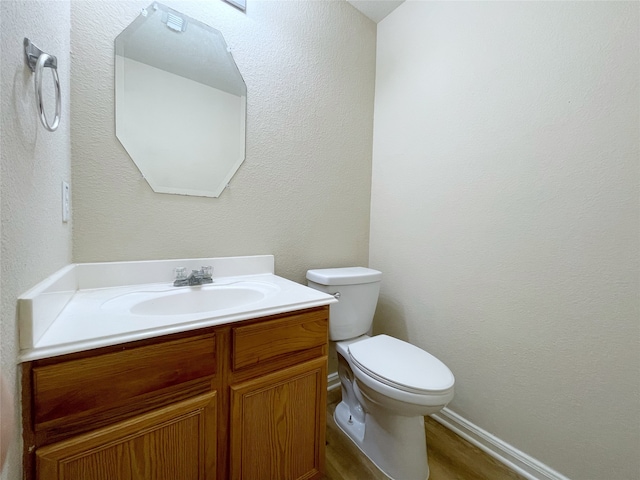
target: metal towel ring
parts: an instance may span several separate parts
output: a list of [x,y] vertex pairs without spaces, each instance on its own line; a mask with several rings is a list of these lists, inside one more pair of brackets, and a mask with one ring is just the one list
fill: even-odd
[[[53,132],[58,128],[61,114],[61,92],[59,79],[57,71],[57,58],[42,51],[37,47],[26,37],[24,41],[25,54],[27,64],[34,74],[34,78],[36,101],[40,119],[44,127],[49,131]],[[49,124],[44,111],[44,107],[42,97],[42,72],[45,67],[50,68],[52,73],[56,92],[56,106],[54,119],[52,125]]]

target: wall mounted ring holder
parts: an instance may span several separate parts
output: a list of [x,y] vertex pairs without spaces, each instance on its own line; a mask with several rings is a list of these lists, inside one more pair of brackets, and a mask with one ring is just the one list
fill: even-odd
[[[60,84],[57,69],[57,58],[42,51],[31,42],[28,38],[24,38],[25,61],[34,75],[36,101],[40,119],[44,127],[49,131],[53,132],[58,128],[60,119],[61,109],[61,95]],[[56,104],[55,111],[55,115],[52,124],[49,124],[44,111],[44,107],[42,97],[42,76],[44,68],[50,68],[52,73],[55,87]]]

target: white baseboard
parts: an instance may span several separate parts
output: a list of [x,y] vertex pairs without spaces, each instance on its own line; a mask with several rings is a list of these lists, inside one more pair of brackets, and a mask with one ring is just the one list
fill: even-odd
[[529,480],[570,480],[570,479],[530,456],[484,430],[447,408],[430,416],[435,420],[471,443],[511,469]]
[[[529,480],[570,480],[570,479],[530,456],[484,430],[447,408],[431,416],[433,419],[471,443],[495,459]],[[341,387],[338,375],[335,371],[327,376],[327,388],[329,392]]]
[[337,372],[333,372],[328,375],[327,380],[327,390],[330,392],[339,388],[340,388],[340,381]]

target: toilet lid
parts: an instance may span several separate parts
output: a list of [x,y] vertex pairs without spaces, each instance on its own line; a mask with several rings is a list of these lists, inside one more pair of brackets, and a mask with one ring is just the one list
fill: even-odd
[[349,345],[349,355],[358,367],[377,380],[398,389],[414,393],[430,393],[446,391],[452,388],[454,384],[454,376],[447,366],[429,353],[413,345],[398,339],[385,335],[379,335]]

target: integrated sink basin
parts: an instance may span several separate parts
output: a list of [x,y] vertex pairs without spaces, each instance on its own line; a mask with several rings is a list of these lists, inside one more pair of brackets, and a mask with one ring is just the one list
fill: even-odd
[[266,295],[259,290],[243,287],[221,287],[215,288],[200,287],[200,288],[170,292],[160,296],[139,302],[131,308],[131,313],[137,315],[176,315],[206,312],[236,307],[253,303],[263,299]]
[[[278,276],[274,274],[274,258],[270,255],[259,256],[80,264],[73,264],[63,268],[28,291],[19,298],[20,339],[20,361],[33,360],[169,334],[327,305],[337,301],[334,297]],[[176,269],[196,270],[204,265],[213,267],[212,283],[198,286],[173,286]]]
[[178,316],[214,312],[222,310],[247,307],[277,293],[280,289],[273,284],[265,283],[240,281],[232,284],[211,284],[203,286],[187,287],[175,287],[159,291],[146,291],[129,293],[111,299],[102,304],[101,310],[128,311],[133,315],[148,316]]

